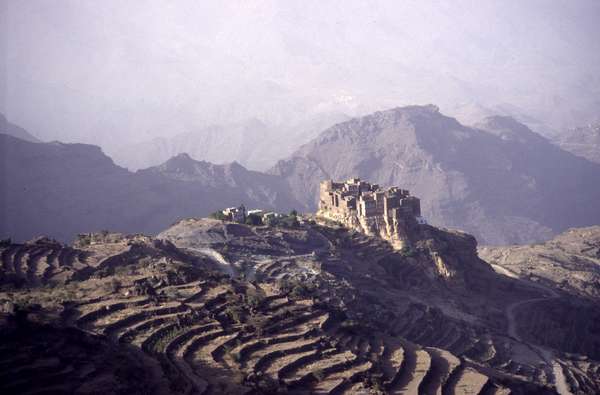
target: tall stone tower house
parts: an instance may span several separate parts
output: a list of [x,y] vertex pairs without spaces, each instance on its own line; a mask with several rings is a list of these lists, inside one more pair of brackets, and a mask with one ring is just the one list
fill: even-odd
[[405,246],[408,240],[408,232],[422,222],[421,217],[420,200],[410,195],[409,191],[395,187],[385,190],[376,185],[353,177],[345,182],[335,182],[331,180],[321,181],[320,188],[319,209],[317,215],[322,217],[340,222],[344,225],[374,236],[379,236],[389,241],[396,248],[401,248]]

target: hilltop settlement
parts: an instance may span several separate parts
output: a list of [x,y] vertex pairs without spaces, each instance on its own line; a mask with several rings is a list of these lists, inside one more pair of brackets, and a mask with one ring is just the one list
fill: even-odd
[[409,191],[396,187],[392,187],[386,190],[381,188],[376,184],[371,184],[358,178],[352,178],[343,183],[335,182],[331,180],[322,181],[320,185],[319,208],[317,215],[326,218],[339,222],[349,228],[357,230],[371,236],[378,236],[388,241],[396,248],[400,249],[406,246],[409,230],[421,224],[426,223],[421,214],[420,199],[410,195]]
[[[344,182],[336,182],[332,180],[325,180],[320,183],[319,208],[315,218],[319,220],[332,221],[370,236],[377,236],[391,243],[394,248],[401,249],[407,246],[409,231],[427,223],[421,215],[420,199],[410,195],[410,191],[396,187],[385,189],[376,184],[372,184],[357,178],[352,178]],[[265,212],[259,209],[247,210],[243,204],[238,207],[232,207],[213,213],[212,217],[233,222],[255,225],[273,225],[280,222],[289,216],[273,212]],[[296,217],[295,210],[290,215]]]

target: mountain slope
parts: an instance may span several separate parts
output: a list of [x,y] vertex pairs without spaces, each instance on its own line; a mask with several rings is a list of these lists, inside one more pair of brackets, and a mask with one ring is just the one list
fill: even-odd
[[493,244],[521,243],[549,238],[552,234],[573,226],[591,225],[600,221],[600,166],[561,150],[527,128],[508,117],[490,117],[476,128],[467,127],[439,113],[436,106],[405,107],[379,112],[336,125],[302,147],[288,159],[279,162],[270,172],[285,178],[291,189],[305,205],[306,209],[314,209],[316,205],[318,182],[326,177],[340,180],[357,176],[384,185],[397,185],[408,189],[422,200],[423,211],[429,221],[438,225],[463,229],[476,235],[482,243]]
[[220,208],[243,203],[250,207],[269,209],[288,210],[298,206],[279,178],[247,170],[238,164],[218,165],[195,161],[185,154],[175,157],[160,166],[133,173],[117,166],[96,146],[77,144],[45,143],[31,143],[5,135],[0,135],[0,149],[4,154],[0,160],[2,179],[0,238],[11,237],[16,240],[25,240],[42,233],[63,240],[71,240],[77,233],[105,229],[128,232],[156,233],[178,218],[206,215]]
[[578,296],[600,300],[600,226],[584,228],[573,228],[544,243],[529,245],[497,247],[483,247],[479,249],[479,255],[488,262],[500,265],[522,277],[533,277],[539,282]]
[[[515,337],[507,307],[551,299],[543,291],[522,280],[502,276],[477,257],[475,238],[462,233],[445,231],[424,225],[415,232],[412,251],[396,251],[387,242],[339,227],[320,225],[305,217],[300,225],[291,227],[249,226],[207,219],[181,220],[155,237],[102,234],[86,235],[69,247],[43,238],[23,244],[0,243],[0,302],[6,313],[1,312],[0,331],[9,333],[10,347],[0,346],[0,362],[9,368],[0,388],[6,392],[35,391],[42,385],[33,376],[51,382],[69,392],[97,391],[103,379],[112,387],[118,382],[129,391],[134,381],[128,373],[102,368],[107,348],[135,359],[141,387],[150,371],[154,384],[144,393],[257,394],[293,393],[342,394],[370,393],[441,394],[553,394],[558,385],[594,394],[600,387],[597,361],[562,353],[562,348],[542,350],[535,342],[518,340],[522,322],[520,316]],[[34,347],[46,331],[53,334],[65,327],[103,346],[96,351],[83,345],[80,358],[87,368],[75,364],[73,377],[59,375],[77,361],[75,351],[61,356],[56,348]],[[577,379],[577,386],[553,375],[554,362],[565,376]],[[37,328],[39,336],[28,338],[17,334],[25,328]],[[540,319],[550,317],[551,307],[537,310]],[[86,380],[80,380],[81,370],[88,371]],[[31,350],[26,358],[19,350]]]
[[0,113],[0,134],[5,134],[31,142],[40,142],[40,140],[35,137],[28,132],[24,129],[16,125],[9,122],[4,115]]
[[[542,244],[499,247],[484,247],[479,249],[479,255],[501,273],[529,282],[538,288],[547,290],[550,297],[530,304],[523,304],[515,315],[515,320],[520,323],[520,332],[526,341],[530,341],[577,355],[587,355],[590,359],[600,360],[600,310],[598,302],[600,301],[600,226],[583,228],[573,228]],[[571,384],[573,393],[589,393],[581,387],[581,377],[569,374],[568,379]],[[584,357],[579,356],[568,364],[585,372],[588,360]]]
[[596,123],[567,130],[567,131],[556,136],[555,141],[561,148],[574,154],[596,163],[600,163],[600,124]]

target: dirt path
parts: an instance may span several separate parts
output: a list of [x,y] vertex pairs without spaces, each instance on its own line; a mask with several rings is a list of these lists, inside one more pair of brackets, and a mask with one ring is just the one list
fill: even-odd
[[516,302],[508,306],[505,313],[508,321],[508,335],[522,342],[522,340],[518,334],[517,328],[516,311],[519,307],[521,307],[525,305],[547,300],[552,299],[552,297],[548,298],[544,297],[539,297],[541,298],[530,299],[522,301]]
[[189,248],[211,258],[221,265],[223,271],[232,277],[236,276],[235,275],[235,271],[232,264],[227,261],[219,252],[212,248]]
[[495,271],[500,274],[502,274],[508,277],[517,279],[519,278],[518,275],[511,271],[499,265],[495,264],[490,264]]
[[[525,305],[560,298],[560,295],[554,290],[548,287],[527,280],[521,279],[522,281],[526,281],[532,286],[546,292],[549,296],[536,298],[515,302],[508,306],[505,313],[508,321],[508,327],[507,329],[509,336],[525,344],[529,345],[536,350],[538,354],[552,370],[556,391],[561,395],[573,395],[569,388],[563,371],[558,361],[554,356],[553,351],[544,347],[524,342],[518,334],[516,314],[517,309]],[[520,278],[517,274],[499,265],[493,264],[492,266],[496,272],[512,278]]]

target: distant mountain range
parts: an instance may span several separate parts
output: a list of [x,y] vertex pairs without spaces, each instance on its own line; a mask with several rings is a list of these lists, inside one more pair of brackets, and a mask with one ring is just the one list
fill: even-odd
[[154,234],[180,218],[205,216],[217,209],[242,203],[258,208],[288,210],[298,206],[279,177],[246,170],[239,164],[216,165],[191,159],[188,155],[179,155],[156,167],[133,173],[115,165],[98,147],[84,144],[34,143],[3,134],[0,137],[1,164],[0,225],[0,238],[11,237],[15,240],[26,240],[38,235],[45,234],[64,241],[70,241],[77,233],[107,229],[124,232],[141,232]]
[[555,143],[565,150],[596,163],[600,163],[600,123],[594,123],[588,125],[570,129],[561,134],[556,136]]
[[188,132],[178,134],[172,137],[160,137],[131,145],[127,145],[108,153],[116,163],[131,170],[137,170],[160,164],[172,157],[185,152],[194,158],[220,164],[236,161],[248,168],[256,170],[265,170],[273,166],[278,160],[288,157],[300,146],[315,137],[323,130],[332,125],[350,119],[342,113],[331,112],[317,115],[298,124],[288,126],[284,128],[268,124],[256,119],[251,119],[240,123],[221,125],[215,125]]
[[16,125],[9,122],[4,115],[0,113],[0,134],[4,134],[19,138],[31,142],[40,142],[40,140],[28,132],[24,129]]
[[489,117],[475,127],[468,127],[440,113],[437,107],[430,105],[405,107],[379,112],[333,126],[271,169],[270,173],[285,178],[291,190],[304,205],[304,210],[315,210],[317,203],[317,188],[320,180],[330,178],[338,180],[359,177],[387,186],[396,185],[406,188],[421,199],[424,213],[428,220],[436,225],[462,229],[475,235],[483,244],[507,244],[532,242],[546,239],[571,226],[582,226],[600,223],[600,166],[562,150],[514,119],[503,116]]
[[[440,113],[436,106],[429,105],[397,108],[346,121],[329,128],[265,173],[249,170],[237,162],[218,164],[195,160],[188,154],[178,154],[156,166],[133,172],[118,166],[96,146],[80,144],[35,143],[6,135],[0,137],[2,182],[0,236],[23,240],[44,233],[62,240],[70,240],[79,232],[107,229],[115,231],[155,233],[181,218],[204,216],[217,209],[242,203],[248,206],[286,212],[293,208],[312,213],[317,208],[317,191],[320,180],[360,177],[385,186],[399,185],[421,198],[424,216],[434,225],[461,229],[475,235],[482,244],[494,245],[535,242],[548,239],[567,228],[600,224],[600,165],[563,150],[510,117],[493,115],[472,128]],[[225,153],[262,144],[259,135],[240,145],[215,131],[215,146]],[[197,146],[182,143],[178,150],[197,147],[203,149],[200,136],[194,136]],[[22,129],[12,127],[11,131],[23,134]]]

